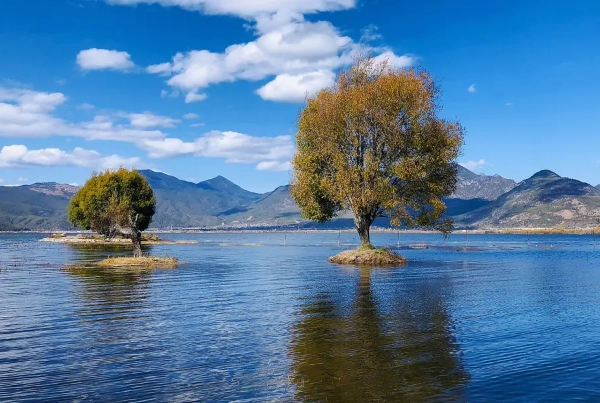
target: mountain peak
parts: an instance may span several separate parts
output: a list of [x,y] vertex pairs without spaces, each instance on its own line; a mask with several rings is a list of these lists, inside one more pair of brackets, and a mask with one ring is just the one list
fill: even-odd
[[215,177],[199,183],[205,183],[213,185],[218,184],[227,184],[227,185],[231,184],[235,185],[233,182],[223,176],[219,175]]
[[464,180],[473,179],[474,179],[480,176],[479,175],[471,171],[463,166],[459,164],[458,167],[458,174],[459,178]]
[[237,195],[243,197],[247,197],[251,199],[254,199],[259,196],[258,194],[248,191],[242,188],[238,185],[223,176],[219,175],[219,176],[198,183],[197,186],[201,188],[206,189],[218,191],[222,191]]
[[561,178],[559,175],[552,171],[548,170],[541,170],[533,175],[530,179],[556,179]]

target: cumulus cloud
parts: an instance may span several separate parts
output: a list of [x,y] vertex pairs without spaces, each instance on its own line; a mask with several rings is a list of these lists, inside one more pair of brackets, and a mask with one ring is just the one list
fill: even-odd
[[198,93],[194,91],[188,93],[185,98],[185,103],[189,103],[204,101],[207,97],[208,96],[204,93]]
[[83,149],[78,147],[70,152],[64,151],[57,148],[48,148],[36,150],[29,150],[25,145],[12,145],[4,146],[0,151],[0,167],[7,168],[34,166],[70,166],[83,167],[97,169],[114,169],[122,166],[129,167],[143,167],[146,165],[137,157],[129,158],[123,158],[117,155],[104,156],[96,151]]
[[405,55],[399,56],[395,55],[393,51],[387,50],[374,58],[376,63],[387,62],[389,67],[392,67],[396,69],[406,68],[412,66],[416,61],[415,57],[409,55]]
[[91,104],[88,103],[84,103],[77,106],[77,109],[87,111],[96,109],[95,108],[95,106]]
[[459,164],[472,171],[475,171],[480,169],[484,167],[487,163],[485,159],[481,159],[477,161],[470,161],[462,163]]
[[94,48],[80,51],[77,57],[77,63],[81,69],[85,71],[94,70],[113,70],[126,71],[131,69],[135,66],[129,53],[122,51]]
[[288,161],[284,162],[274,161],[264,161],[259,163],[256,167],[257,170],[266,171],[287,171],[291,169],[291,163]]
[[470,93],[476,93],[476,88],[475,84],[471,84],[468,88],[467,91]]
[[[356,0],[267,0],[251,1],[239,0],[231,1],[209,0],[107,0],[113,4],[131,5],[142,3],[156,3],[166,6],[176,6],[209,14],[223,14],[239,16],[252,22],[257,38],[250,42],[231,45],[221,53],[204,50],[195,50],[176,54],[170,62],[163,62],[146,67],[147,72],[169,77],[166,83],[173,88],[187,94],[185,99],[187,103],[204,100],[206,96],[204,89],[215,84],[240,80],[255,81],[268,79],[272,81],[256,91],[264,99],[281,102],[302,102],[307,94],[312,94],[331,84],[336,70],[352,62],[352,55],[358,51],[384,53],[379,57],[388,59],[391,65],[398,68],[412,65],[415,59],[409,55],[399,56],[384,48],[371,48],[364,44],[354,42],[350,37],[342,35],[331,23],[324,21],[309,21],[304,18],[304,14],[353,8]],[[372,39],[375,34],[372,26],[368,33]]]
[[357,0],[256,0],[252,1],[244,0],[230,0],[226,1],[220,0],[106,0],[107,3],[117,5],[158,4],[167,7],[180,7],[192,11],[199,11],[207,14],[220,15],[232,15],[248,19],[265,18],[265,16],[277,16],[282,19],[281,15],[289,16],[306,14],[325,11],[331,11],[354,8]]
[[62,120],[54,117],[50,113],[67,100],[63,93],[55,93],[37,92],[25,89],[8,89],[0,87],[0,136],[37,137],[52,134],[57,134],[64,128],[64,124]]
[[146,140],[139,146],[148,152],[150,158],[169,158],[190,155],[201,157],[224,158],[226,162],[231,163],[249,164],[272,163],[277,162],[282,163],[289,160],[294,151],[292,136],[264,137],[257,137],[235,132],[212,131],[190,143],[176,138],[167,138],[160,140]]
[[275,79],[256,91],[263,99],[272,101],[287,102],[303,102],[307,96],[312,96],[322,89],[334,85],[335,75],[332,71],[320,71],[316,72],[294,75],[284,74],[278,75]]
[[[187,93],[186,102],[203,100],[206,96],[200,91],[213,84],[243,80],[257,81],[272,76],[284,75],[279,82],[292,76],[304,77],[310,74],[319,74],[322,78],[327,70],[327,76],[333,75],[332,71],[351,60],[350,53],[353,48],[351,39],[338,34],[337,30],[328,22],[301,22],[289,22],[275,30],[264,34],[254,41],[243,44],[230,45],[223,53],[216,53],[205,50],[199,50],[175,54],[168,68],[162,63],[160,68],[151,69],[163,73],[169,72],[171,76],[166,83],[172,87]],[[305,88],[299,88],[303,98],[305,92],[314,90],[315,80],[310,80]],[[299,99],[297,95],[299,83],[295,83],[292,97],[295,101]],[[279,100],[289,101],[279,96]],[[323,84],[330,84],[329,79]]]
[[[128,142],[148,153],[151,158],[163,158],[187,155],[211,158],[224,158],[228,163],[258,164],[257,169],[283,169],[294,151],[292,136],[260,137],[234,132],[211,131],[192,142],[170,137],[159,129],[175,127],[181,120],[148,112],[138,113],[119,112],[110,114],[97,114],[90,120],[75,122],[65,120],[54,115],[55,110],[65,102],[66,98],[63,93],[52,93],[38,92],[27,89],[8,89],[0,87],[0,137],[10,137],[25,138],[59,136],[77,137],[89,140],[98,140]],[[82,166],[96,169],[111,168],[121,166],[141,166],[142,162],[136,158],[122,158],[118,156],[103,156],[95,151],[77,148],[70,152],[54,148],[30,150],[24,145],[4,146],[0,159],[0,167],[27,166],[31,165],[46,166]],[[185,119],[195,119],[200,117],[192,112],[181,117]],[[201,127],[203,123],[194,123],[190,127]]]
[[134,113],[125,115],[130,121],[131,126],[135,128],[147,129],[150,128],[163,127],[167,128],[174,127],[182,121],[164,116],[156,115],[150,112],[145,112],[143,113]]
[[[27,89],[15,88],[9,89],[0,87],[0,137],[18,137],[22,138],[60,136],[82,137],[91,140],[109,140],[133,142],[149,138],[164,138],[165,134],[158,130],[148,130],[152,127],[169,127],[175,124],[177,120],[149,114],[124,114],[113,116],[96,115],[92,121],[70,122],[55,116],[55,112],[67,99],[63,93],[54,93],[38,92]],[[118,119],[127,119],[130,123],[124,123]]]

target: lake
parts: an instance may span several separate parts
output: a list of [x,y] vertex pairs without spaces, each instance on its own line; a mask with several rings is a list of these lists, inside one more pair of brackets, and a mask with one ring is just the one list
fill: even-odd
[[[139,272],[85,268],[65,271],[64,265],[92,261],[128,251],[83,248],[38,242],[42,234],[0,234],[0,401],[33,401],[376,402],[600,402],[600,248],[591,236],[453,235],[448,241],[435,234],[402,234],[399,240],[401,252],[410,260],[406,267],[385,270],[331,265],[325,259],[358,241],[353,233],[295,233],[165,235],[165,239],[196,239],[200,244],[152,246],[150,253],[174,255],[188,263],[176,269]],[[397,234],[373,234],[373,244],[398,246]]]

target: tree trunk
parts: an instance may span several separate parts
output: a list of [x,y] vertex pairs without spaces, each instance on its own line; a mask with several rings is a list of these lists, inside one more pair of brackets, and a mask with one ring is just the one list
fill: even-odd
[[367,216],[361,215],[355,215],[354,219],[356,228],[361,242],[361,247],[370,245],[370,227],[373,222],[374,221]]
[[141,240],[141,233],[136,229],[132,228],[131,234],[131,238],[133,245],[133,253],[134,257],[142,257]]

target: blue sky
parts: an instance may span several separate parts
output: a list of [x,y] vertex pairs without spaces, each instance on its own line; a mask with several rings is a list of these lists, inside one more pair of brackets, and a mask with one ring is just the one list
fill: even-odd
[[82,184],[93,170],[124,166],[149,167],[194,182],[222,175],[250,190],[265,192],[290,181],[289,160],[294,151],[295,123],[305,95],[331,84],[336,71],[348,65],[354,51],[365,48],[389,58],[398,68],[417,64],[431,71],[442,87],[443,116],[460,120],[468,132],[461,162],[475,171],[521,180],[544,168],[594,184],[600,183],[600,162],[597,117],[600,106],[600,4],[595,1],[487,0],[402,2],[386,0],[3,0],[0,12],[0,185],[49,181]]

